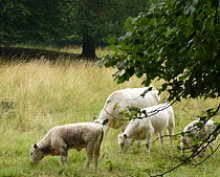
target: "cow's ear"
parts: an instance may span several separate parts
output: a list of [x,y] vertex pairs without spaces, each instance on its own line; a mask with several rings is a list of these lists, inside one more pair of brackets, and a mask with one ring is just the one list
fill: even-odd
[[127,134],[123,134],[123,136],[126,140],[128,138]]
[[38,148],[37,144],[34,144],[33,148],[34,146],[34,149],[38,149]]
[[109,120],[110,119],[105,119],[107,120],[103,121],[103,125],[104,125],[108,124]]

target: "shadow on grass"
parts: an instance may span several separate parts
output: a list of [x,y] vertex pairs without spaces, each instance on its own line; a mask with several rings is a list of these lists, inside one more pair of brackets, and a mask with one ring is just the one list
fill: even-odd
[[72,53],[64,52],[53,50],[42,49],[32,48],[14,47],[10,47],[6,46],[8,47],[0,47],[0,60],[9,61],[20,61],[27,62],[33,60],[42,59],[44,60],[55,61],[61,58],[63,58],[71,60],[83,59],[84,58],[80,58],[80,55]]

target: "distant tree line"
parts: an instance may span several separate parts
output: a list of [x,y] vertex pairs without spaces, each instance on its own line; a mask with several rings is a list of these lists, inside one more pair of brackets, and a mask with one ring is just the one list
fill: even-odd
[[139,12],[146,10],[149,5],[149,1],[143,0],[107,0],[103,1],[99,0],[49,0],[46,1],[42,0],[21,0],[17,1],[1,0],[0,7],[0,45],[29,44],[65,46],[66,45],[82,44],[83,49],[82,53],[82,57],[91,58],[96,58],[95,50],[97,45],[105,45],[109,36],[117,36],[121,35],[125,32],[123,26],[125,19],[130,16],[137,16]]

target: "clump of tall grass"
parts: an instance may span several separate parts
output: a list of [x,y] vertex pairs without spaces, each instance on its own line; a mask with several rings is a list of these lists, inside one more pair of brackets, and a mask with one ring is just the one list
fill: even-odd
[[[1,71],[0,78],[1,86],[0,91],[1,97],[0,101],[13,105],[13,111],[24,116],[29,120],[33,119],[35,121],[40,120],[33,118],[40,116],[60,116],[57,123],[67,122],[66,114],[75,114],[72,118],[72,122],[77,121],[84,118],[85,120],[89,117],[97,115],[103,105],[99,103],[104,103],[106,98],[109,93],[116,89],[126,87],[126,84],[122,85],[116,85],[111,76],[112,71],[102,67],[98,67],[91,63],[87,62],[77,62],[66,65],[59,64],[53,64],[37,61],[28,63],[21,63],[17,65],[1,66]],[[130,86],[132,87],[139,86],[139,82],[134,82]],[[28,121],[25,121],[27,125]]]

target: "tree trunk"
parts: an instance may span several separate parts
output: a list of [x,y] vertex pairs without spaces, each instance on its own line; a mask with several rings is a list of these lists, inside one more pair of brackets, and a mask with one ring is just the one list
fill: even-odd
[[95,50],[96,52],[95,39],[94,41],[93,37],[89,36],[88,34],[84,34],[83,37],[82,52],[81,57],[88,59],[94,60],[95,58],[96,60],[96,55]]

